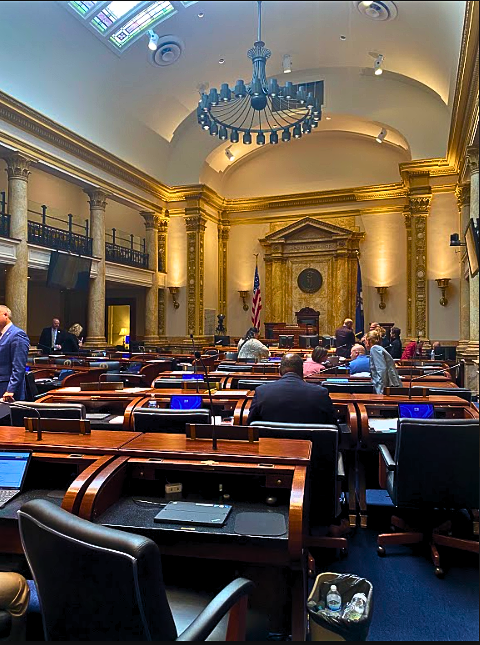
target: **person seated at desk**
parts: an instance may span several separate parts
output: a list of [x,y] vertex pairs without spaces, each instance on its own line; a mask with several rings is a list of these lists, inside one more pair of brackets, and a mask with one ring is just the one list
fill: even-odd
[[62,338],[61,343],[61,348],[63,353],[78,353],[80,345],[80,335],[83,331],[83,327],[78,323],[74,323],[69,329]]
[[328,355],[328,352],[326,348],[319,346],[314,348],[311,357],[306,359],[303,365],[303,376],[306,377],[316,374],[322,371],[326,367],[324,363],[327,359]]
[[401,387],[402,384],[394,363],[393,359],[389,353],[381,346],[381,337],[379,331],[367,332],[366,339],[366,347],[370,354],[370,370],[375,392],[378,394],[383,394],[385,387]]
[[401,357],[402,360],[410,360],[414,359],[422,354],[422,350],[423,344],[422,342],[418,343],[416,341],[412,341],[407,344],[403,350]]
[[270,353],[269,349],[262,343],[258,340],[259,336],[259,330],[254,327],[249,328],[244,337],[239,340],[237,348],[238,350],[238,359],[250,359],[258,361],[269,357]]
[[284,423],[291,423],[336,424],[336,414],[328,392],[325,388],[316,384],[306,383],[303,379],[303,359],[297,354],[285,353],[280,364],[280,379],[257,387],[254,396],[247,421],[247,425],[254,421],[268,421]]
[[370,358],[366,355],[366,351],[364,346],[360,344],[353,345],[351,352],[351,360],[349,364],[350,374],[351,375],[365,374],[370,375]]

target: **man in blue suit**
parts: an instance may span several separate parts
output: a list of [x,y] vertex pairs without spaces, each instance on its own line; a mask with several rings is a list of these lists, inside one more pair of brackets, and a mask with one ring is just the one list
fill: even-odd
[[25,396],[25,371],[30,343],[28,336],[23,330],[13,324],[11,320],[11,311],[6,305],[0,305],[0,398],[6,402],[11,402],[15,400],[24,400]]

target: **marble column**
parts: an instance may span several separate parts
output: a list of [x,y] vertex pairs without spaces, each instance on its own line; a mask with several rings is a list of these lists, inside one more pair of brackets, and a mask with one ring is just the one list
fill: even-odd
[[[158,221],[158,271],[165,274],[167,271],[167,236],[169,219],[168,221],[169,214],[167,209],[163,218]],[[158,291],[158,333],[160,337],[165,337],[166,331],[166,288],[164,287]]]
[[155,345],[159,343],[158,306],[158,288],[159,282],[158,267],[159,263],[158,250],[159,246],[158,241],[158,226],[159,216],[154,212],[143,211],[139,214],[144,218],[146,230],[146,250],[149,256],[148,263],[148,267],[153,273],[152,285],[147,289],[145,305],[145,320],[144,345]]
[[[470,286],[470,327],[469,342],[463,353],[466,363],[466,381],[465,385],[473,391],[478,393],[479,328],[479,273],[474,277],[470,276],[469,280]],[[467,154],[470,172],[470,218],[477,222],[479,215],[479,148],[472,146],[467,149]]]
[[[469,274],[469,267],[465,247],[459,247],[461,252],[460,259],[460,340],[457,349],[458,356],[461,356],[469,343],[470,335],[470,297]],[[469,221],[470,215],[470,184],[457,185],[456,194],[460,217],[460,237],[462,238]]]
[[106,346],[105,329],[105,213],[107,194],[98,188],[85,191],[89,197],[90,211],[90,233],[93,241],[92,245],[93,257],[99,259],[96,277],[90,280],[88,299],[88,334],[85,346],[90,347],[99,347]]
[[28,298],[28,185],[29,168],[32,160],[18,153],[13,153],[4,158],[7,164],[8,186],[8,212],[10,216],[10,237],[19,241],[16,251],[16,264],[7,267],[5,287],[5,304],[11,309],[13,322],[27,332]]
[[222,220],[218,225],[218,313],[226,316],[227,312],[227,274],[228,252],[228,244],[230,228],[230,223],[226,220]]
[[423,194],[416,193],[409,196],[409,203],[404,210],[405,223],[407,230],[407,336],[415,339],[419,336],[422,341],[428,339],[429,330],[428,323],[428,293],[427,270],[427,222],[431,199],[431,190],[425,186]]
[[196,336],[203,336],[204,332],[204,240],[206,225],[206,217],[198,199],[187,200],[185,212],[185,219],[187,238],[187,333]]

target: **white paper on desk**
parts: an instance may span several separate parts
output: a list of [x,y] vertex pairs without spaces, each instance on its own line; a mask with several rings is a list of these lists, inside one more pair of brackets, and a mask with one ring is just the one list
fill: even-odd
[[397,418],[369,418],[368,422],[370,430],[376,432],[397,432]]
[[108,423],[111,424],[123,424],[124,420],[124,416],[116,416],[111,419],[110,419]]

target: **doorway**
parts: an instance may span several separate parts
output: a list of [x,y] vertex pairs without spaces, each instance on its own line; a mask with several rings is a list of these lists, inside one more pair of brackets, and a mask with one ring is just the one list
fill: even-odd
[[130,339],[131,330],[130,325],[131,308],[130,305],[123,304],[121,305],[109,305],[107,308],[107,331],[108,337],[107,341],[109,345],[115,346],[119,345],[124,346],[128,346]]

